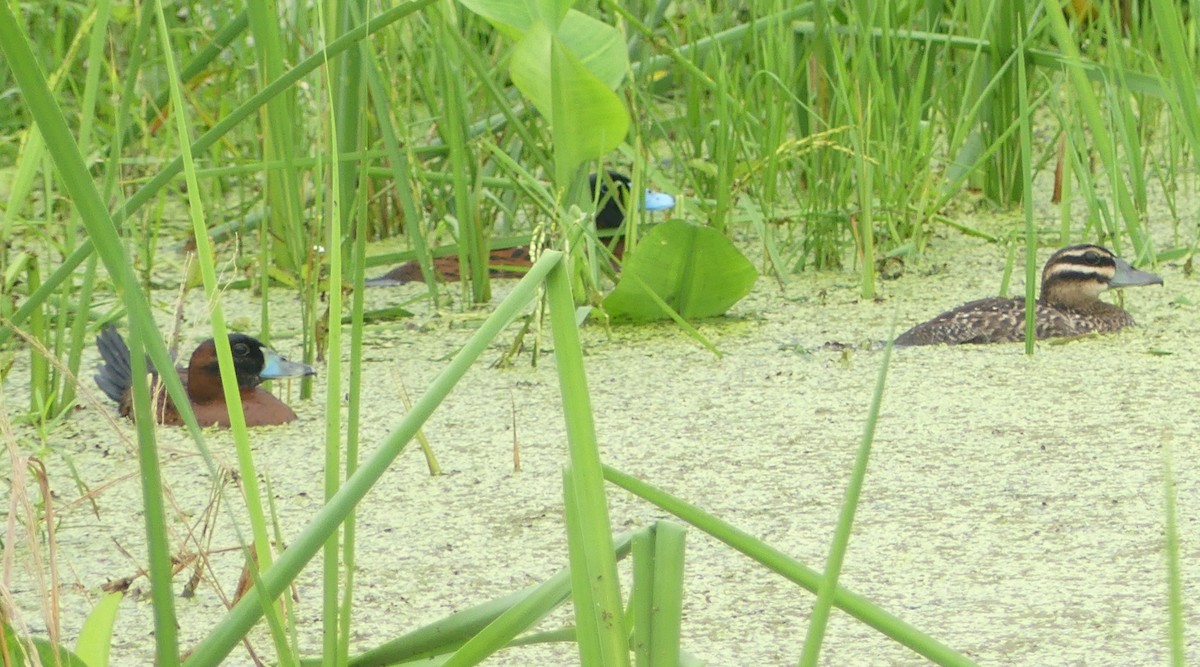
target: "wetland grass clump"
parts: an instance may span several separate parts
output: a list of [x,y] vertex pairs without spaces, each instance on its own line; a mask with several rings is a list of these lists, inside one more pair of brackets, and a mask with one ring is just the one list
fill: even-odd
[[[85,348],[100,325],[127,318],[134,378],[172,363],[155,318],[157,291],[184,283],[203,286],[221,359],[230,360],[223,303],[228,289],[252,289],[261,304],[255,331],[269,344],[279,296],[297,299],[304,361],[326,360],[325,503],[299,535],[273,535],[247,428],[232,417],[243,502],[222,502],[250,564],[250,591],[194,646],[179,646],[166,501],[148,387],[135,382],[136,436],[147,552],[157,664],[218,665],[265,615],[275,663],[304,664],[287,589],[322,551],[322,664],[355,664],[435,655],[470,665],[512,644],[573,640],[584,664],[687,664],[692,658],[680,643],[684,537],[680,526],[666,521],[613,537],[603,481],[624,487],[816,594],[819,619],[835,605],[939,665],[971,664],[969,660],[837,583],[837,568],[864,476],[888,360],[886,353],[844,517],[823,574],[678,498],[604,465],[597,447],[574,310],[582,285],[601,286],[594,234],[562,243],[585,200],[582,175],[617,164],[684,197],[675,214],[750,248],[761,273],[783,282],[799,270],[852,270],[864,301],[877,296],[877,261],[932,253],[940,236],[965,233],[998,243],[1024,239],[1027,270],[1035,272],[1036,246],[1095,240],[1136,261],[1192,256],[1197,242],[1174,205],[1179,181],[1193,179],[1200,142],[1193,21],[1175,2],[1152,0],[1140,15],[1124,16],[1118,3],[1097,3],[1081,18],[1064,13],[1057,3],[749,3],[735,13],[697,3],[553,3],[554,17],[540,17],[546,3],[404,1],[383,9],[347,2],[283,7],[254,2],[236,14],[214,4],[171,12],[152,2],[134,12],[103,2],[31,8],[0,2],[0,77],[14,102],[0,110],[0,196],[0,377],[16,400],[0,402],[0,427],[15,471],[49,455],[74,465],[59,431],[77,403]],[[540,585],[446,619],[352,657],[356,507],[487,345],[528,309],[544,283],[569,439],[563,488],[569,567]],[[448,302],[430,262],[438,247],[449,248],[464,268],[459,303],[489,303],[488,250],[499,241],[536,243],[541,257],[382,442],[360,456],[360,374],[368,328],[362,287],[367,268],[411,257],[419,260],[433,304]],[[10,494],[34,498],[3,538],[7,558],[20,543],[53,542],[52,481],[35,481],[10,473]],[[978,230],[949,211],[970,189],[999,206],[1025,205],[1023,227]],[[102,665],[116,602],[105,601],[75,646],[75,654]],[[1056,171],[1061,222],[1048,228],[1033,218],[1033,174]],[[45,587],[47,640],[17,631],[5,645],[65,651],[51,586]],[[557,635],[522,635],[570,596],[575,626]],[[1177,539],[1171,538],[1172,646],[1182,663]],[[815,665],[824,630],[816,621],[793,652]],[[189,414],[186,428],[211,476],[220,477],[203,433]],[[632,552],[633,590],[623,598],[615,564]],[[1148,190],[1164,191],[1171,216],[1150,220]],[[407,251],[375,251],[368,242],[400,234]],[[12,616],[6,596],[0,608],[6,631],[29,626]],[[176,249],[194,251],[198,275],[188,277]],[[166,373],[166,391],[186,406],[180,381]],[[1174,527],[1174,490],[1168,473],[1168,524]],[[639,239],[635,214],[628,243]]]

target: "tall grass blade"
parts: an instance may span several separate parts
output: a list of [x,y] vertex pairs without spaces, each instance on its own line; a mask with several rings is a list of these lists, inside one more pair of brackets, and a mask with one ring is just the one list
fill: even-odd
[[112,642],[112,634],[119,608],[119,604],[125,595],[120,592],[111,592],[101,597],[85,620],[76,642],[75,653],[90,667],[107,667],[109,663],[109,655]]
[[653,527],[654,539],[652,597],[649,643],[649,665],[679,665],[681,658],[681,648],[680,644],[683,612],[684,564],[686,530],[682,526],[668,521],[657,521]]
[[[367,35],[375,32],[431,4],[435,0],[409,0],[383,12],[332,42],[324,49],[308,57],[265,87],[221,119],[209,130],[199,137],[191,146],[193,153],[198,154],[208,150],[223,137],[257,111],[266,103],[338,54],[354,46]],[[89,239],[73,251],[45,281],[10,317],[14,327],[19,327],[26,321],[35,307],[46,300],[78,267],[92,253],[95,240],[89,233]],[[177,156],[131,196],[112,216],[113,222],[120,224],[159,193],[183,171],[183,159]],[[12,335],[11,328],[2,328],[0,332],[0,345]],[[89,219],[81,212],[85,225]],[[7,57],[9,49],[2,49]],[[164,358],[169,358],[163,347]],[[27,105],[33,110],[33,105],[27,101]]]
[[570,576],[576,633],[576,641],[580,664],[616,664],[606,661],[604,631],[599,622],[598,599],[593,593],[590,581],[591,575],[583,531],[580,522],[579,499],[573,477],[574,469],[568,463],[563,470],[564,513],[567,535]]
[[834,536],[821,578],[800,661],[803,667],[815,667],[819,658],[821,646],[838,587],[838,582],[869,460],[877,422],[882,403],[892,349],[891,341],[894,337],[895,317],[892,326],[880,365],[880,369],[862,438],[856,456],[835,530]]
[[[1018,142],[1021,173],[1022,206],[1025,223],[1025,353],[1030,356],[1034,355],[1036,339],[1036,308],[1035,291],[1037,287],[1037,239],[1033,216],[1034,208],[1032,184],[1033,174],[1032,133],[1031,121],[1032,111],[1029,104],[1026,62],[1023,46],[1017,54],[1016,83],[1019,132]],[[1017,30],[1023,33],[1025,29],[1022,12]]]
[[590,399],[586,382],[569,271],[561,262],[548,277],[547,292],[557,368],[567,431],[570,464],[568,468],[569,482],[566,492],[572,494],[574,511],[567,517],[574,520],[568,528],[568,538],[579,542],[570,546],[573,569],[582,566],[587,578],[576,576],[574,580],[579,586],[573,592],[577,613],[581,605],[589,605],[587,613],[596,623],[595,628],[586,628],[577,622],[579,633],[595,632],[599,640],[600,664],[617,666],[629,664],[628,640],[617,576],[611,529]]
[[[331,114],[328,133],[329,177],[331,197],[327,222],[327,235],[321,230],[322,242],[328,250],[330,283],[326,320],[327,336],[324,347],[326,351],[325,453],[323,493],[327,503],[340,489],[342,471],[341,420],[342,396],[342,311],[345,245],[343,241],[343,229],[350,221],[355,188],[353,162],[342,163],[343,141],[348,141],[347,150],[359,149],[357,97],[361,80],[360,49],[352,49],[333,66],[324,67],[324,89]],[[322,643],[324,664],[328,667],[344,664],[348,653],[348,641],[342,641],[340,617],[341,607],[340,587],[342,567],[339,530],[334,530],[324,544],[322,563]],[[322,34],[334,37],[333,30],[343,31],[348,26],[350,1],[333,4],[336,26],[326,26],[323,11],[317,15]],[[352,521],[354,515],[352,510],[344,521]],[[336,74],[350,79],[334,78]]]
[[[178,663],[177,636],[171,586],[171,563],[161,489],[161,479],[154,439],[154,422],[150,411],[148,390],[145,386],[145,361],[143,351],[148,352],[158,367],[170,368],[172,363],[161,339],[154,335],[144,343],[136,331],[156,331],[146,297],[140,290],[109,213],[93,183],[78,147],[49,88],[9,3],[0,3],[0,45],[31,114],[35,119],[61,176],[61,180],[87,229],[88,234],[124,298],[131,323],[131,358],[134,368],[135,406],[142,417],[138,424],[139,462],[141,466],[152,592],[155,607],[157,663],[166,667]],[[164,375],[168,391],[177,403],[187,403],[179,378],[169,373]],[[188,426],[196,438],[202,438],[192,416]]]
[[652,620],[654,608],[654,531],[648,528],[635,532],[632,541],[632,581],[628,604],[628,619],[631,629],[631,645],[634,667],[650,667]]
[[[172,53],[167,49],[164,62],[186,181],[189,217],[192,223],[199,269],[203,278],[206,295],[211,305],[210,316],[224,395],[236,448],[240,475],[252,532],[255,558],[248,559],[250,567],[268,568],[272,560],[263,499],[259,486],[244,415],[234,361],[219,292],[215,268],[217,264],[206,231],[206,219],[193,157],[188,120],[183,103],[182,87]],[[264,604],[278,653],[286,664],[293,662],[278,609]],[[161,44],[171,44],[167,22],[160,5],[156,16]],[[198,443],[211,471],[215,465],[202,443]],[[190,399],[177,403],[187,412],[192,412]],[[154,424],[155,419],[147,419],[145,423]],[[143,424],[139,419],[139,431]]]
[[[1179,127],[1190,145],[1193,160],[1200,160],[1200,100],[1196,81],[1195,40],[1197,9],[1192,2],[1190,21],[1185,22],[1176,3],[1165,0],[1150,0],[1149,12],[1160,40],[1160,48],[1170,79],[1170,84],[1162,86],[1172,92],[1168,99],[1177,117]],[[1186,25],[1192,33],[1190,49],[1183,31]]]
[[[442,122],[437,125],[449,152],[449,167],[453,180],[451,191],[453,216],[457,223],[461,281],[464,292],[470,285],[470,299],[477,303],[485,303],[491,299],[491,291],[488,270],[488,252],[473,195],[477,192],[475,161],[469,153],[467,140],[469,123],[465,117],[468,105],[459,52],[455,49],[436,50],[437,73],[442,95]],[[454,41],[448,34],[457,30],[448,14],[438,18],[437,25],[442,42]]]
[[[734,526],[670,494],[635,477],[608,466],[604,466],[605,479],[659,507],[719,540],[811,592],[816,592],[822,583],[823,575]],[[975,667],[974,662],[874,604],[865,598],[838,585],[834,590],[832,601],[835,606],[897,642],[939,665],[961,667]]]
[[[323,506],[278,558],[272,568],[262,573],[263,588],[269,600],[280,595],[380,478],[422,425],[492,341],[533,299],[540,283],[561,260],[561,253],[547,250],[506,298],[496,308],[385,439],[352,475],[347,478],[338,493]],[[256,587],[255,591],[240,600],[196,647],[185,663],[190,667],[219,664],[254,624],[262,612],[260,590]]]
[[[129,347],[131,364],[133,409],[136,426],[143,509],[145,524],[155,631],[155,665],[171,667],[179,664],[178,638],[176,627],[170,546],[167,541],[165,502],[162,493],[162,475],[155,438],[156,419],[147,378],[146,356],[150,349],[136,326],[129,330]],[[149,342],[160,341],[156,332]]]
[[[1141,226],[1125,177],[1124,163],[1118,156],[1114,139],[1101,114],[1101,106],[1087,76],[1086,67],[1075,40],[1065,21],[1061,8],[1055,0],[1044,0],[1043,4],[1050,31],[1064,53],[1065,70],[1070,82],[1077,107],[1083,114],[1092,137],[1092,145],[1098,154],[1105,171],[1127,234],[1132,238],[1137,257],[1146,257],[1150,250],[1150,242]],[[1120,253],[1119,244],[1114,241],[1114,250]]]

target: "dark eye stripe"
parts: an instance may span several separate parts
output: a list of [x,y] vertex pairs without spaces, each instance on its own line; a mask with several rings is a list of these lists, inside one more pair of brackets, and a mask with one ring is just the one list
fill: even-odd
[[1111,281],[1111,276],[1101,272],[1083,269],[1079,269],[1075,267],[1064,267],[1051,272],[1048,277],[1054,280],[1073,281],[1089,281],[1093,280],[1107,283]]
[[1060,256],[1054,259],[1052,263],[1047,265],[1046,270],[1054,272],[1067,271],[1074,269],[1086,271],[1096,268],[1114,268],[1116,263],[1113,257],[1089,251],[1080,255],[1073,254]]
[[1112,259],[1104,256],[1094,251],[1088,251],[1078,258],[1087,264],[1096,266],[1106,264],[1113,264]]
[[1089,266],[1111,266],[1114,262],[1111,253],[1097,246],[1073,246],[1059,251],[1050,259],[1053,264],[1085,264]]

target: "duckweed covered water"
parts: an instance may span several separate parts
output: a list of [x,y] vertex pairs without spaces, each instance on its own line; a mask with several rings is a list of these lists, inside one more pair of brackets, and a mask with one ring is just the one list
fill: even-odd
[[[1020,344],[900,349],[895,356],[842,584],[983,664],[1162,664],[1167,656],[1163,511],[1163,456],[1170,445],[1178,481],[1184,600],[1200,599],[1195,520],[1200,508],[1200,453],[1197,442],[1200,361],[1194,343],[1200,287],[1176,265],[1159,266],[1167,286],[1127,290],[1125,302],[1142,327],[1119,335],[1039,345],[1039,355],[1027,359]],[[795,275],[784,291],[767,278],[727,318],[699,325],[725,355],[718,360],[671,325],[584,329],[587,368],[605,462],[683,497],[818,569],[824,558],[882,357],[878,351],[824,347],[830,341],[863,346],[886,338],[893,315],[898,330],[967,300],[996,293],[1004,249],[955,235],[935,242],[927,261],[910,260],[905,277],[880,284],[882,301],[862,303],[851,273]],[[531,369],[526,356],[510,371],[487,367],[508,347],[500,340],[424,429],[447,474],[430,478],[418,448],[412,445],[366,500],[359,514],[354,648],[370,647],[450,613],[541,581],[566,564],[560,475],[566,445],[551,355]],[[56,491],[63,626],[72,637],[104,582],[138,573],[144,557],[139,485],[130,424],[110,425],[111,406],[85,408],[50,436],[51,483]],[[684,648],[712,665],[789,664],[797,658],[813,597],[693,529],[688,534]],[[474,329],[476,316],[417,308],[416,319],[368,328],[363,409],[367,447],[387,433],[402,413],[401,388],[417,396]],[[258,465],[271,486],[284,535],[293,535],[320,506],[324,400],[296,404],[301,420],[294,425],[252,432]],[[923,660],[842,614],[833,615],[825,665],[920,665]],[[160,430],[170,490],[187,522],[199,521],[213,484],[181,429]],[[117,620],[113,665],[146,665],[152,657],[152,625],[145,579],[138,579]],[[191,598],[177,600],[183,649],[198,640],[225,608],[209,577]],[[242,566],[227,514],[221,513],[211,545],[214,582],[230,595]],[[310,653],[319,650],[319,569],[314,562],[297,587],[301,646]],[[610,496],[614,530],[635,529],[665,516],[615,488]],[[496,665],[575,664],[573,645],[513,649],[487,663]],[[17,610],[33,632],[44,633],[32,579],[23,563],[12,579]],[[205,305],[198,294],[187,305],[190,341],[204,337]],[[91,488],[98,518],[67,476],[62,457],[69,456]],[[246,293],[229,293],[225,307],[254,321],[257,305]],[[420,291],[420,285],[368,293],[374,308]],[[5,389],[8,411],[25,402],[18,368]],[[233,446],[227,434],[211,433],[209,442],[232,470]],[[296,358],[298,339],[276,338],[277,349]],[[276,304],[277,331],[295,330],[281,304]],[[548,630],[569,621],[564,611],[542,623]],[[175,521],[174,545],[184,545],[183,521]],[[520,447],[521,472],[513,473],[513,444]],[[1187,625],[1197,628],[1200,612],[1188,607]],[[230,664],[250,661],[239,647]],[[190,570],[175,578],[181,590]]]

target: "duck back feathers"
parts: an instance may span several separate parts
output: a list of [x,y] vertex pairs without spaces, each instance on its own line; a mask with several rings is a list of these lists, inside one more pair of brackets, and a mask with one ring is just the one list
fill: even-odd
[[[1048,260],[1043,270],[1040,295],[1035,310],[1037,339],[1075,336],[1084,334],[1113,332],[1135,324],[1131,315],[1119,307],[1100,301],[1099,293],[1112,288],[1163,283],[1159,276],[1136,269],[1101,246],[1083,244],[1060,249]],[[894,344],[898,346],[1008,342],[1025,341],[1025,299],[992,297],[967,303],[916,326],[897,337]]]

